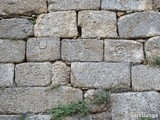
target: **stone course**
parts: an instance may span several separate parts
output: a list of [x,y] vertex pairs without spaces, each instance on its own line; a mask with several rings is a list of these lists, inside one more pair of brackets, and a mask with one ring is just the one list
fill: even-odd
[[[88,115],[82,117],[78,114],[64,117],[62,120],[141,120],[140,116],[153,118],[154,120],[158,120],[160,115],[160,35],[160,0],[0,0],[0,90],[0,120],[20,120],[20,116],[25,118],[22,120],[53,120],[51,114],[47,112],[52,109],[56,108],[60,105],[65,105],[84,100],[89,111]],[[70,110],[60,112],[60,114],[72,111],[70,107]],[[104,91],[98,96],[95,94],[99,91]],[[80,107],[78,104],[76,107]],[[107,94],[108,96],[103,96]],[[103,104],[98,104],[100,102]]]

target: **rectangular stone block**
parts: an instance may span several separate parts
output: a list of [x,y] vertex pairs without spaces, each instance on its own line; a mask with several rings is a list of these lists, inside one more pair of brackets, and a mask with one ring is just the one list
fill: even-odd
[[147,118],[151,116],[152,119],[158,119],[158,115],[160,112],[160,94],[157,92],[152,91],[150,92],[135,92],[123,93],[113,94],[111,95],[112,107],[112,120],[139,120],[141,116],[139,115],[150,115],[150,116],[146,116]]
[[52,12],[47,14],[43,14],[39,16],[38,17],[36,23],[36,25],[34,27],[34,33],[36,37],[42,37],[51,36],[63,38],[70,38],[77,37],[78,35],[77,27],[76,16],[76,12],[74,11],[59,11],[57,12]]
[[61,10],[78,10],[93,9],[100,9],[100,0],[50,0],[48,1],[49,5],[49,8],[48,8],[50,12]]
[[128,11],[139,11],[148,10],[152,10],[152,0],[102,0],[102,1],[101,5],[102,9],[109,10],[113,10]]
[[139,12],[123,16],[119,18],[118,22],[118,26],[119,34],[121,38],[146,38],[154,36],[156,36],[160,35],[160,14],[159,12],[149,11],[147,12]]
[[88,62],[80,63],[76,62],[71,64],[71,83],[74,87],[87,88],[107,88],[107,89],[116,87],[117,88],[126,88],[126,89],[130,87],[130,65],[127,63],[110,63],[100,62],[96,63]]
[[149,39],[145,42],[145,51],[147,60],[151,62],[154,61],[155,58],[160,57],[160,36],[156,36],[158,37],[154,37]]
[[0,87],[12,86],[13,85],[14,73],[14,64],[0,64]]
[[49,109],[52,109],[56,107],[60,104],[69,104],[70,102],[74,102],[82,99],[82,91],[78,90],[80,89],[74,89],[76,88],[62,86],[54,89],[54,88],[48,91],[46,88],[42,87],[25,87],[11,88],[7,88],[3,90],[0,90],[0,112],[4,114],[7,110],[7,113],[13,113],[17,114],[22,113],[41,113],[45,112]]
[[13,39],[23,39],[33,35],[33,25],[29,20],[25,19],[15,18],[11,18],[13,19],[4,19],[0,20],[0,38]]
[[54,61],[60,59],[60,40],[59,38],[45,37],[43,38],[32,38],[28,39],[27,44],[27,61]]
[[46,0],[0,0],[0,16],[7,16],[22,15],[27,15],[31,16],[33,14],[39,14],[47,12],[47,5]]
[[105,50],[104,55],[105,61],[114,61],[131,62],[142,62],[144,59],[143,46],[144,45],[140,43],[132,40],[113,40],[107,39],[104,41],[105,45]]
[[72,39],[74,40],[64,39],[66,40],[62,40],[62,53],[61,51],[62,56],[62,60],[69,61],[102,61],[103,59],[103,42],[102,40],[90,39],[76,39],[78,40]]
[[48,62],[44,63],[24,63],[16,65],[15,70],[15,81],[18,86],[47,86],[51,84],[52,72],[52,64]]
[[87,10],[89,11],[80,11],[78,14],[78,24],[81,28],[82,36],[82,38],[108,38],[106,37],[111,38],[116,38],[117,36],[116,18],[116,14],[115,12],[105,11],[93,11]]
[[159,68],[153,67],[146,65],[141,65],[137,66],[133,66],[132,69],[132,85],[133,89],[138,91],[145,90],[160,90],[160,70]]
[[12,40],[4,39],[0,39],[0,62],[5,62],[3,63],[8,62],[12,62],[17,63],[22,62],[25,58],[25,41],[22,41],[18,40],[20,41]]

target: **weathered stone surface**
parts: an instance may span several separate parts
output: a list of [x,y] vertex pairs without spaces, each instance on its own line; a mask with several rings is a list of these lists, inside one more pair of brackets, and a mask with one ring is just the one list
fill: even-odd
[[160,36],[151,38],[148,40],[147,41],[145,44],[145,49],[146,57],[148,61],[153,61],[156,57],[160,57]]
[[63,87],[56,88],[49,91],[46,91],[46,88],[38,87],[26,87],[20,88],[22,87],[14,88],[7,88],[3,90],[0,91],[0,111],[1,113],[5,113],[7,110],[7,113],[26,113],[31,112],[33,113],[46,112],[46,110],[56,107],[60,104],[68,104],[68,103],[82,99],[82,91],[78,90],[80,89],[76,89],[69,87],[61,86]]
[[18,39],[22,39],[27,37],[33,35],[33,25],[30,21],[26,19],[13,18],[11,19],[4,19],[0,20],[0,38],[6,38],[11,39],[9,38]]
[[24,63],[16,65],[15,70],[15,82],[16,82],[18,86],[46,86],[50,84],[51,84],[52,72],[52,64],[47,62],[48,63]]
[[126,11],[124,10],[129,11],[138,11],[147,10],[151,10],[152,8],[152,0],[102,0],[102,1],[101,5],[102,9],[109,10],[119,10],[123,11],[121,10]]
[[83,117],[76,115],[78,116],[68,117],[67,117],[62,120],[93,120],[91,115],[88,115]]
[[154,8],[156,9],[160,9],[160,1],[158,0],[154,0]]
[[56,36],[64,38],[64,37],[67,38],[77,37],[78,35],[76,21],[76,12],[74,11],[61,11],[57,12],[52,12],[47,14],[43,14],[38,17],[36,23],[35,27],[34,28],[34,32],[36,37],[47,36]]
[[64,63],[60,61],[57,61],[59,62],[55,62],[53,65],[52,70],[53,75],[52,78],[52,85],[56,85],[65,84],[69,83],[70,75],[70,67],[69,67]]
[[141,65],[137,66],[133,66],[132,69],[132,86],[134,90],[139,90],[137,91],[144,90],[160,90],[160,69],[155,67],[144,65]]
[[0,115],[0,120],[18,120],[18,117],[20,116],[16,115]]
[[21,15],[26,15],[39,14],[47,12],[47,7],[46,0],[0,0],[0,16],[6,16]]
[[134,62],[140,62],[144,60],[143,46],[144,45],[140,43],[135,41],[129,40],[113,40],[107,39],[104,41],[105,45],[105,51],[104,53],[105,61],[117,61]]
[[80,63],[76,62],[78,63],[72,63],[71,66],[71,84],[75,87],[88,88],[100,88],[98,87],[107,88],[111,88],[116,86],[118,88],[129,88],[130,84],[130,67],[128,63],[104,63],[106,62],[94,63],[89,62],[87,63]]
[[77,10],[92,9],[99,9],[100,7],[100,0],[60,0],[62,1],[56,0],[50,0],[48,1],[49,5],[49,8],[48,8],[50,12],[56,11],[59,10]]
[[11,86],[13,85],[14,73],[14,64],[0,64],[0,87]]
[[144,38],[153,36],[160,35],[160,14],[159,12],[155,12],[151,11],[149,12],[145,12],[135,13],[128,15],[123,16],[119,18],[118,23],[119,34],[121,38],[136,38],[140,37]]
[[103,59],[103,42],[102,40],[88,39],[84,39],[72,40],[66,39],[62,41],[62,59],[68,61],[102,61]]
[[31,115],[27,116],[25,120],[51,120],[51,116],[49,115]]
[[16,41],[5,39],[0,39],[0,62],[16,62],[14,63],[22,62],[25,58],[25,41]]
[[115,12],[105,11],[80,11],[78,14],[78,24],[81,28],[82,32],[82,38],[103,38],[107,37],[111,38],[115,38],[117,37],[116,18],[116,14]]
[[[155,116],[153,117],[157,117],[159,113],[160,109],[160,103],[159,98],[160,100],[160,94],[158,92],[154,92],[150,91],[152,92],[142,92],[140,93],[136,92],[126,93],[112,94],[111,98],[112,104],[112,119],[115,120],[136,120],[138,119],[138,115],[143,114],[151,114]],[[140,115],[139,117],[141,117]]]
[[100,113],[94,114],[92,116],[92,120],[113,120],[110,112],[102,112],[104,113]]
[[27,42],[27,61],[53,61],[59,59],[60,59],[60,39],[58,38],[54,38],[48,37],[50,38],[45,37],[43,38],[30,38]]

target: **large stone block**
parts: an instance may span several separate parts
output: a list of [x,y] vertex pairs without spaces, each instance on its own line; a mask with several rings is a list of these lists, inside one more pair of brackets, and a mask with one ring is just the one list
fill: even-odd
[[7,16],[22,15],[26,15],[39,14],[47,12],[47,5],[46,0],[0,0],[0,16]]
[[123,16],[119,18],[118,23],[119,34],[121,38],[140,38],[138,37],[145,38],[150,37],[158,35],[160,35],[160,13],[158,12],[151,11],[149,12],[143,12],[135,13]]
[[137,91],[144,90],[160,90],[160,69],[155,67],[144,65],[141,65],[137,66],[133,66],[132,69],[132,86],[134,90],[139,90]]
[[0,87],[11,86],[13,85],[14,73],[14,64],[0,64]]
[[81,91],[78,89],[77,89],[70,87],[69,87],[62,86],[57,88],[49,90],[49,91],[44,87],[25,87],[11,88],[7,88],[3,90],[0,90],[0,112],[4,114],[7,110],[7,113],[13,113],[17,114],[22,113],[41,113],[45,112],[49,109],[55,108],[56,107],[60,104],[69,104],[70,102],[74,102],[82,99],[82,91]]
[[160,94],[158,92],[154,92],[153,91],[149,92],[144,92],[138,93],[140,92],[123,93],[113,94],[111,95],[112,107],[112,120],[137,120],[141,117],[145,115],[150,115],[150,117],[157,118],[159,113],[160,113]]
[[105,43],[105,48],[104,57],[105,61],[116,61],[133,62],[140,62],[144,60],[143,46],[144,45],[140,43],[135,41],[129,40],[114,40],[106,39],[104,43]]
[[54,61],[60,59],[60,39],[58,38],[54,38],[48,37],[50,38],[45,37],[43,38],[30,38],[27,42],[27,61]]
[[15,81],[18,86],[47,86],[51,84],[52,74],[52,64],[47,62],[48,63],[24,63],[16,65],[15,70]]
[[48,1],[49,5],[49,8],[48,8],[50,12],[56,11],[59,10],[77,10],[92,9],[100,9],[100,0],[50,0]]
[[102,9],[109,10],[113,10],[128,11],[138,11],[147,10],[151,10],[152,8],[152,0],[102,0],[102,1],[101,5]]
[[0,62],[16,62],[14,63],[22,62],[25,58],[25,41],[22,41],[18,40],[20,41],[12,40],[4,39],[0,39]]
[[62,59],[68,61],[102,61],[103,59],[103,42],[102,40],[88,39],[82,39],[74,40],[64,39],[66,40],[62,40]]
[[116,18],[116,14],[115,12],[105,11],[91,11],[87,10],[89,11],[80,11],[78,14],[78,24],[81,28],[82,36],[82,38],[105,38],[107,37],[112,38],[116,38],[117,36]]
[[82,63],[78,63],[78,62],[76,63],[72,63],[71,66],[71,83],[74,87],[89,88],[111,88],[115,87],[120,88],[129,88],[130,86],[130,67],[128,63],[104,63],[106,62],[94,63],[88,62]]
[[33,25],[30,21],[26,19],[13,18],[11,19],[4,19],[0,20],[0,38],[4,38],[8,39],[6,38],[11,39],[11,38],[14,39],[22,39],[33,35]]
[[61,11],[57,12],[52,12],[47,14],[43,14],[38,17],[36,23],[35,27],[34,28],[35,35],[36,37],[47,36],[57,36],[63,38],[68,38],[77,37],[78,35],[77,27],[76,16],[76,12],[74,11]]
[[70,67],[69,67],[64,63],[60,61],[56,62],[55,62],[52,67],[52,74],[53,72],[52,80],[52,84],[53,86],[56,85],[66,84],[69,83],[70,75]]
[[145,49],[146,57],[148,61],[153,61],[155,58],[160,57],[160,36],[156,37],[154,37],[149,39],[149,40],[146,41],[145,45]]

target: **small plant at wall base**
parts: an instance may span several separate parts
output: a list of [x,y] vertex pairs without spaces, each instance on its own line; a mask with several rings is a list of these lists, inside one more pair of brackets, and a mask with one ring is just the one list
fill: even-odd
[[137,120],[153,120],[153,118],[149,117],[142,117]]
[[152,64],[156,66],[159,66],[160,68],[160,57],[156,57],[155,59],[154,57]]

